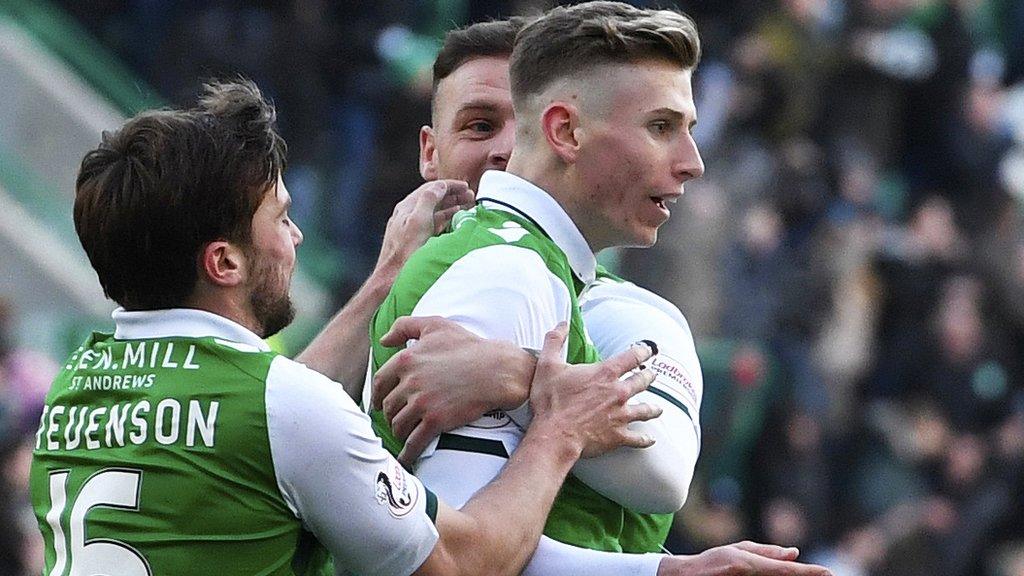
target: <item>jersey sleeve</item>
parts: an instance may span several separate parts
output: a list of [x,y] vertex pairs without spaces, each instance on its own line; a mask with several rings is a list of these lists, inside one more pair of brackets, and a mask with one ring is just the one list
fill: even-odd
[[406,472],[382,446],[372,430],[369,418],[361,412],[339,384],[284,357],[277,357],[268,373],[265,402],[271,454],[280,492],[291,510],[332,554],[337,568],[361,574],[408,574],[414,572],[430,554],[439,537],[430,514],[436,514],[436,499],[414,476]]
[[648,291],[629,283],[598,282],[589,289],[581,300],[581,311],[590,336],[602,357],[609,357],[625,350],[634,342],[645,339],[655,342],[660,352],[646,364],[655,374],[655,382],[631,401],[658,405],[664,412],[658,419],[631,424],[630,428],[646,433],[656,440],[654,446],[643,450],[622,448],[597,458],[582,460],[574,466],[574,473],[587,484],[611,499],[637,512],[654,513],[670,513],[679,510],[685,502],[700,448],[699,412],[703,386],[701,371],[689,326],[676,306]]
[[[415,316],[438,315],[449,319],[481,337],[512,342],[522,347],[540,349],[546,333],[562,321],[568,321],[571,308],[570,294],[564,283],[550,271],[537,252],[519,246],[497,245],[474,250],[454,263],[423,295],[411,314]],[[471,424],[445,434],[424,451],[415,470],[425,483],[447,502],[456,507],[463,505],[474,493],[496,476],[512,451],[517,447],[523,432],[510,416],[490,414]],[[562,350],[564,359],[568,347]]]
[[586,574],[590,576],[618,576],[624,574],[636,576],[656,576],[663,554],[634,554],[598,551],[573,546],[542,536],[536,550],[521,576],[553,576],[575,574]]

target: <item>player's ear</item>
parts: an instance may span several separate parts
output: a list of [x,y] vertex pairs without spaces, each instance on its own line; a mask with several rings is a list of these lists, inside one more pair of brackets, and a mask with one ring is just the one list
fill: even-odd
[[420,150],[419,159],[419,165],[420,173],[425,181],[433,181],[438,179],[437,162],[437,153],[434,132],[431,126],[425,125],[421,127],[419,135],[419,146]]
[[205,245],[199,256],[199,263],[200,273],[206,281],[217,286],[227,287],[236,286],[244,282],[246,278],[248,262],[243,251],[236,244],[223,240],[216,240]]
[[565,162],[570,164],[575,162],[579,152],[579,141],[577,137],[576,130],[579,125],[579,111],[575,105],[559,101],[555,101],[548,105],[541,114],[541,127],[545,138],[552,151]]

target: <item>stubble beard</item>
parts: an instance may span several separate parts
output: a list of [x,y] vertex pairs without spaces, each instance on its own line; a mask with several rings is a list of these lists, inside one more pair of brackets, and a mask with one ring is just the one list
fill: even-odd
[[254,276],[258,279],[248,298],[255,320],[262,328],[262,338],[268,338],[276,334],[291,323],[295,315],[295,310],[290,298],[288,281],[278,281],[272,265],[261,260],[256,267]]

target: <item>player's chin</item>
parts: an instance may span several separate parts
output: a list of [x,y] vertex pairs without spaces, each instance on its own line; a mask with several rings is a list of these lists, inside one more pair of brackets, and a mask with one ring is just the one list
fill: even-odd
[[645,227],[641,229],[634,230],[629,242],[626,246],[638,248],[648,248],[653,246],[656,244],[658,237],[658,227]]
[[642,223],[634,221],[627,225],[616,229],[616,233],[612,240],[611,246],[630,248],[647,248],[653,246],[656,242],[658,238],[658,229],[661,224],[647,223]]

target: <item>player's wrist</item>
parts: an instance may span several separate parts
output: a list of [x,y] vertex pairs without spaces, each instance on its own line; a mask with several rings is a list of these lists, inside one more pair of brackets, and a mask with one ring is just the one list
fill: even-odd
[[500,360],[497,364],[503,371],[499,381],[501,385],[500,395],[501,405],[497,407],[504,410],[513,410],[528,402],[537,362],[537,356],[530,350],[524,349],[512,344],[501,347]]
[[566,426],[564,421],[549,413],[542,413],[534,416],[522,441],[520,448],[525,444],[535,443],[544,447],[559,461],[566,463],[570,466],[580,459],[586,446],[586,440],[571,428]]
[[663,555],[659,560],[657,567],[656,576],[669,576],[680,573],[684,569],[688,575],[692,569],[694,576],[697,576],[699,573],[696,566],[692,566],[693,562],[693,556],[673,556]]
[[396,279],[402,265],[393,265],[388,261],[383,261],[378,263],[364,284],[364,289],[373,299],[377,299],[382,302],[389,292]]
[[696,555],[661,555],[658,565],[656,576],[672,576],[680,574],[684,574],[688,576],[703,576],[720,573],[722,566],[708,563],[705,556],[698,554]]

